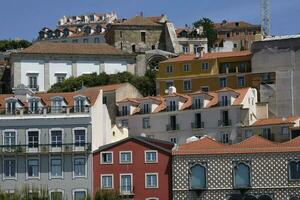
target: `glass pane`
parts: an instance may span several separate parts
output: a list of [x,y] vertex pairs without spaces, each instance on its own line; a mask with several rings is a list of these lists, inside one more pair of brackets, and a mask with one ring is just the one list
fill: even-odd
[[196,165],[191,168],[191,188],[205,188],[206,186],[206,171],[205,167],[198,165]]
[[248,166],[244,164],[238,164],[235,168],[235,186],[238,187],[249,187],[250,185],[250,170],[249,166]]
[[85,200],[86,198],[86,193],[83,191],[77,191],[79,192],[75,192],[74,197],[75,200]]

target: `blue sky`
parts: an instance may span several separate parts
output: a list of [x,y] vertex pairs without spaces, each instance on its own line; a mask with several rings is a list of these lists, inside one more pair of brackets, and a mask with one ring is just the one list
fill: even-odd
[[[34,39],[41,28],[45,26],[52,28],[56,25],[58,18],[64,15],[77,15],[90,12],[107,12],[114,11],[118,14],[119,18],[127,18],[139,14],[142,10],[145,16],[154,15],[166,14],[171,21],[177,26],[183,26],[203,17],[208,17],[215,21],[222,21],[223,19],[232,20],[242,20],[251,22],[256,24],[260,24],[260,0],[0,0],[0,39],[7,39],[22,38],[30,40]],[[271,0],[271,33],[280,35],[285,34],[293,34],[300,33],[299,18],[300,20],[300,0]]]

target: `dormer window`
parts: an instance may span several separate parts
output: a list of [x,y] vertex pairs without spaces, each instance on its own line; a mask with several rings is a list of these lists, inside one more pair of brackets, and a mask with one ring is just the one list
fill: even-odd
[[16,110],[17,100],[15,99],[9,99],[8,101],[7,99],[6,106],[6,114],[10,114],[14,115],[16,114]]
[[221,96],[221,99],[220,106],[228,106],[230,103],[230,99],[229,101],[228,96]]
[[176,101],[172,100],[170,101],[169,102],[167,109],[169,111],[174,111],[178,110],[178,105],[177,107]]
[[51,112],[54,113],[60,113],[62,112],[62,108],[63,98],[61,97],[54,97],[53,99],[52,97],[51,108]]
[[122,108],[121,112],[122,116],[124,116],[129,115],[129,111],[128,106],[122,106]]
[[74,112],[85,112],[85,107],[86,97],[82,96],[76,96],[78,97],[74,97],[74,106],[75,104],[74,108]]
[[193,101],[192,108],[195,109],[200,109],[204,107],[204,104],[203,99],[199,98],[197,98],[193,99]]
[[146,114],[151,112],[150,106],[151,105],[147,103],[142,105],[142,110],[141,110],[143,114]]
[[38,114],[40,110],[39,108],[39,104],[40,100],[36,98],[32,98],[28,100],[28,112],[31,114]]

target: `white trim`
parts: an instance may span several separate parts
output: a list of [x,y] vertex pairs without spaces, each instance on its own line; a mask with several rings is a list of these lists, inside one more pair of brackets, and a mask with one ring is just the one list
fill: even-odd
[[[73,176],[73,179],[80,178],[87,178],[87,172],[88,174],[87,167],[87,157],[85,156],[73,155],[72,164],[73,168],[72,172]],[[75,159],[85,159],[85,175],[83,176],[75,176]]]
[[57,192],[61,192],[62,194],[62,199],[66,199],[64,197],[64,190],[62,189],[52,189],[50,190],[49,191],[49,200],[51,200],[51,193]]
[[[62,155],[58,154],[59,155],[50,155],[49,158],[49,177],[50,181],[52,179],[64,179],[64,160]],[[52,174],[52,167],[51,169],[52,165],[52,158],[60,158],[61,160],[61,165],[62,175],[60,176],[56,176],[52,177],[51,172]]]
[[[32,128],[30,129],[26,129],[26,137],[25,135],[26,139],[26,146],[27,144],[26,148],[26,152],[35,152],[33,153],[39,152],[40,148],[40,140],[41,130],[36,128]],[[38,132],[38,146],[37,150],[36,148],[29,148],[28,137],[28,132],[36,132],[34,131]]]
[[[18,170],[17,171],[18,167],[17,157],[15,156],[3,156],[2,163],[3,170],[2,177],[3,180],[17,180]],[[15,177],[5,177],[4,166],[4,161],[7,160],[14,160],[15,162]]]
[[[145,150],[144,153],[144,162],[147,163],[158,163],[158,151],[156,150]],[[147,161],[147,153],[149,152],[152,153],[150,152],[155,152],[156,154],[156,161]]]
[[[101,174],[100,179],[100,188],[103,189],[114,189],[114,174]],[[103,184],[102,180],[103,176],[110,176],[112,179],[112,187],[110,188],[103,188]]]
[[[119,154],[119,164],[132,164],[133,162],[133,155],[132,151],[120,151]],[[121,154],[124,153],[130,153],[131,160],[129,161],[131,162],[121,162]]]
[[146,200],[159,200],[159,198],[155,197],[150,197],[148,198],[144,199]]
[[[104,152],[100,152],[100,164],[108,165],[109,164],[113,164],[114,162],[114,156],[113,151],[102,151]],[[104,154],[105,153],[111,153],[112,157],[112,162],[110,163],[104,163],[102,160],[102,154]]]
[[129,175],[131,178],[131,188],[129,189],[133,189],[133,174],[131,173],[120,173],[119,176],[119,190],[122,195],[121,189],[122,190],[121,186],[122,188],[122,176],[124,176]]
[[[158,173],[145,173],[145,188],[148,189],[155,189],[159,188],[159,178]],[[156,176],[157,186],[155,187],[147,186],[147,176],[150,175],[155,175]]]
[[[36,155],[38,156],[27,156],[26,159],[26,167],[25,165],[26,173],[25,171],[26,175],[26,180],[36,179],[40,180],[41,170],[40,155]],[[39,167],[39,170],[38,177],[29,177],[28,174],[28,160],[32,160],[33,159],[37,159],[39,164],[38,169]]]
[[[192,80],[190,79],[183,79],[182,82],[183,86],[182,84],[183,88],[183,91],[191,91],[192,89]],[[190,83],[190,88],[186,90],[185,87],[185,83],[184,85],[185,81],[189,81]]]
[[87,189],[73,189],[72,192],[72,199],[74,200],[75,198],[75,192],[85,192],[86,198],[87,196]]
[[62,128],[53,128],[49,129],[49,141],[51,152],[62,152],[63,150],[62,148],[64,147],[58,148],[60,147],[53,148],[52,145],[52,131],[61,131],[62,135],[62,145],[64,142],[64,129]]
[[87,143],[87,128],[85,127],[75,127],[77,128],[73,128],[72,131],[73,145],[74,143],[73,147],[73,151],[85,151],[85,145],[82,147],[75,147],[75,131],[78,130],[84,130],[85,132],[85,143]]
[[4,140],[5,142],[4,137],[4,136],[6,132],[15,132],[15,143],[17,146],[18,142],[18,141],[17,137],[18,139],[17,129],[5,129],[3,130],[2,131],[2,144],[5,145]]

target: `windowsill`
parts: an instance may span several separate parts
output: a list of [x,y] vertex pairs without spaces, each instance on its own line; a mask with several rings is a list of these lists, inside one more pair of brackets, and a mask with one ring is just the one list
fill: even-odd
[[73,176],[73,179],[77,179],[86,178],[88,177],[85,175],[83,176]]
[[132,162],[120,162],[119,164],[123,165],[134,164]]
[[145,161],[146,164],[154,164],[158,163],[158,161]]
[[100,164],[105,165],[112,165],[113,163],[112,162],[108,163],[101,162]]
[[40,177],[27,177],[27,180],[40,180]]
[[154,187],[148,186],[146,186],[145,189],[158,189],[160,187],[156,186],[152,186]]
[[3,177],[3,180],[17,180],[17,177]]

